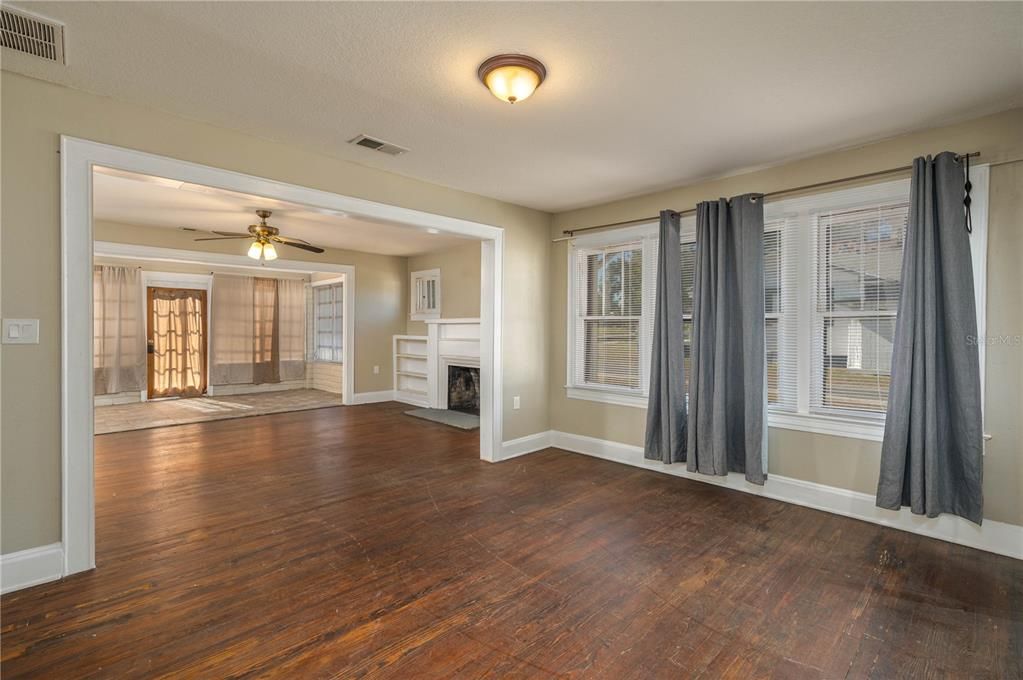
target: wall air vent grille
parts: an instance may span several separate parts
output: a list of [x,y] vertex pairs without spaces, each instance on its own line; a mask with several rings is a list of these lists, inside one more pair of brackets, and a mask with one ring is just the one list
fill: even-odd
[[64,25],[18,10],[3,6],[0,10],[0,43],[3,47],[61,64],[66,64],[64,45]]
[[350,143],[393,156],[401,155],[409,151],[409,149],[381,140],[364,135],[360,135],[348,141]]

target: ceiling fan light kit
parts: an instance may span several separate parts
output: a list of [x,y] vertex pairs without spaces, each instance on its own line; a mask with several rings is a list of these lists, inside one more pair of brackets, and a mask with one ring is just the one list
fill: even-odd
[[194,241],[204,241],[242,239],[252,239],[253,241],[247,252],[248,257],[257,260],[269,261],[276,260],[278,256],[275,244],[281,244],[320,254],[325,250],[302,240],[281,236],[279,229],[266,223],[273,212],[269,210],[257,210],[256,214],[260,219],[260,223],[249,226],[247,234],[230,232],[214,231],[219,236],[213,237],[198,238]]

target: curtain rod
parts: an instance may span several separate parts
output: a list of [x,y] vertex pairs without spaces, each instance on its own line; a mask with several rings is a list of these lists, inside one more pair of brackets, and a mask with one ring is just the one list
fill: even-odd
[[[909,165],[832,180],[826,181],[760,194],[761,199],[766,201],[787,195],[838,184],[898,173],[912,170],[913,166]],[[562,232],[565,236],[552,240],[555,242],[568,240],[577,234],[597,230],[607,230],[654,221],[660,219],[658,215],[574,229],[567,229]],[[979,151],[956,155],[956,160],[981,156]],[[688,216],[696,213],[696,207],[676,212],[681,216]]]

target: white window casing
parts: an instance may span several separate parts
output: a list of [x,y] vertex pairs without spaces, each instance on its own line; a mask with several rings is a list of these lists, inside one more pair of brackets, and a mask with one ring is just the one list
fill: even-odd
[[311,333],[311,359],[318,362],[343,363],[344,317],[344,281],[331,280],[322,282],[313,282],[311,289],[312,328]]
[[432,269],[412,272],[410,276],[410,314],[412,320],[423,320],[441,318],[441,269]]

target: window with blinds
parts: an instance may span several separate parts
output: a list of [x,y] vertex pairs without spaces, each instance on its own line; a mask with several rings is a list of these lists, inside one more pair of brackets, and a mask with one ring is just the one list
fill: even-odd
[[893,341],[899,295],[903,245],[908,217],[909,180],[899,180],[768,203],[765,207],[765,300],[769,406],[776,412],[883,419],[887,404]]
[[313,286],[314,357],[317,361],[334,362],[343,362],[343,283],[336,284],[317,286]]
[[812,404],[816,408],[881,413],[886,412],[896,317],[901,284],[901,266],[909,203],[901,199],[859,207],[818,212],[812,216],[817,241],[815,312],[813,322],[815,356]]
[[595,248],[577,248],[574,253],[575,294],[574,317],[574,384],[640,392],[646,382],[642,370],[642,353],[649,354],[648,333],[644,332],[644,248],[641,242]]
[[[764,249],[765,287],[765,323],[768,399],[770,404],[781,403],[780,382],[783,371],[780,366],[779,345],[784,305],[782,298],[783,293],[791,284],[783,285],[782,274],[782,232],[785,222],[784,218],[765,222]],[[694,290],[696,253],[695,234],[695,217],[687,217],[681,221],[681,253],[682,295],[685,390],[688,395],[691,371],[693,294]]]

